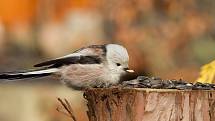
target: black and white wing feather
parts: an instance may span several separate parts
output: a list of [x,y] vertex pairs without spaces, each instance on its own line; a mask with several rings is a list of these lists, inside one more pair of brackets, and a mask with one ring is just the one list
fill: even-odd
[[101,58],[98,56],[85,56],[82,55],[78,56],[74,56],[59,58],[52,60],[47,61],[34,65],[34,67],[42,67],[47,66],[45,67],[49,66],[49,68],[57,68],[65,65],[74,64],[97,64],[101,63]]
[[66,65],[75,64],[99,64],[104,60],[105,46],[103,45],[97,46],[99,45],[94,45],[84,48],[80,49],[71,54],[58,58],[51,60],[46,61],[38,64],[34,65],[34,67],[41,67],[38,69],[33,70],[29,70],[22,72],[14,72],[4,73],[0,74],[0,79],[6,79],[10,80],[28,78],[32,78],[48,76],[59,71],[59,68]]
[[34,65],[34,67],[44,67],[44,66],[52,68],[57,68],[65,65],[74,64],[100,64],[102,60],[106,60],[104,58],[106,51],[105,45],[93,45],[77,50],[73,53],[62,57],[47,61]]

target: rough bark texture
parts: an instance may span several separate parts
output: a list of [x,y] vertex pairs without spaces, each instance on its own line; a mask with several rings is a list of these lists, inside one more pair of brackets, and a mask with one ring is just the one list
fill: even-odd
[[170,90],[148,89],[120,89],[114,88],[116,89],[90,89],[85,92],[85,97],[88,102],[88,116],[90,121],[215,121],[215,91],[188,91]]

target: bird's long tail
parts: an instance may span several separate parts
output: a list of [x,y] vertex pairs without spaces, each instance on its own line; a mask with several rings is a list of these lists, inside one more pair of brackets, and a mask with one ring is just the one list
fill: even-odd
[[56,68],[49,68],[47,69],[33,70],[22,72],[12,72],[4,73],[0,73],[0,79],[13,80],[17,79],[32,78],[36,78],[41,77],[48,76],[58,71],[58,69]]

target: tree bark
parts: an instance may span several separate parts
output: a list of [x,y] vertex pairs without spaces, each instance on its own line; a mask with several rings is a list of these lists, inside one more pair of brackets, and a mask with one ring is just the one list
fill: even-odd
[[110,89],[90,89],[85,92],[85,97],[88,102],[88,112],[89,121],[215,121],[215,91],[205,91],[189,90],[183,91],[179,90],[151,89],[140,89],[136,88],[130,89],[123,89],[114,88]]

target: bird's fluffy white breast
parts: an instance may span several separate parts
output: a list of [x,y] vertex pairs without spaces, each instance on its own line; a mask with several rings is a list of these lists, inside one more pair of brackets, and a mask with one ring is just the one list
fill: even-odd
[[112,73],[110,71],[105,65],[101,64],[90,64],[86,65],[78,64],[72,64],[74,65],[67,66],[62,68],[60,72],[62,76],[63,82],[69,85],[71,85],[77,87],[90,87],[97,86],[105,84],[105,85],[114,84],[118,82],[119,82],[119,80],[120,76]]

